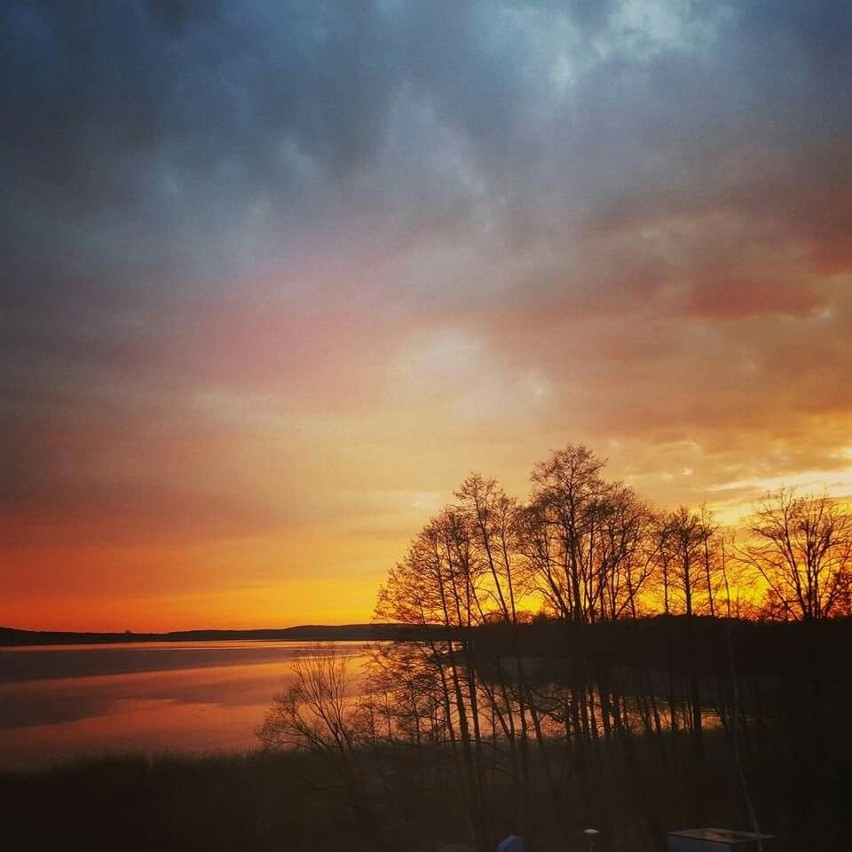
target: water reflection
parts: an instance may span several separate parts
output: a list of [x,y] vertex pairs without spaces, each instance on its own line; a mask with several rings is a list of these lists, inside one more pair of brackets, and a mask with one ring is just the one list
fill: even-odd
[[[246,642],[205,643],[162,643],[141,645],[77,646],[0,650],[0,769],[34,768],[73,758],[119,752],[201,752],[246,750],[259,746],[254,733],[275,694],[286,687],[295,657],[328,653],[328,647],[305,643]],[[333,643],[336,651],[359,657],[363,643]]]

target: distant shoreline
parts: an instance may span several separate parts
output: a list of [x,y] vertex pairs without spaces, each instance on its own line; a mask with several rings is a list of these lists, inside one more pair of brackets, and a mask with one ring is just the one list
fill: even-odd
[[346,625],[303,625],[286,628],[269,629],[223,630],[218,629],[173,631],[162,633],[106,632],[37,631],[0,627],[0,647],[18,647],[44,645],[65,645],[170,642],[243,640],[268,641],[363,641],[392,640],[410,637],[411,628],[404,625],[390,624],[350,624]]

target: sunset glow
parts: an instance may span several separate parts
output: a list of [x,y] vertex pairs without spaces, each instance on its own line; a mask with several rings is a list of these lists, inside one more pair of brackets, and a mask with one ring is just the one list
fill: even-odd
[[0,289],[2,474],[0,512],[0,625],[37,630],[161,631],[369,621],[379,585],[417,531],[472,470],[494,477],[523,501],[533,465],[569,442],[583,443],[609,462],[605,472],[661,506],[708,504],[722,523],[736,525],[766,489],[788,485],[849,500],[852,495],[852,100],[852,23],[845,5],[637,2],[552,3],[114,3],[85,15],[72,4],[37,4],[6,2],[0,148],[3,283]]

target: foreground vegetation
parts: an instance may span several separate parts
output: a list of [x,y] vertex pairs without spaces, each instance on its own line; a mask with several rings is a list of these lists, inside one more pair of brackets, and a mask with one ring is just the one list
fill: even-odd
[[[376,848],[377,838],[367,836],[339,774],[320,755],[294,752],[193,758],[129,756],[72,764],[41,772],[0,774],[3,847],[10,849],[116,850],[241,850],[245,852],[333,852]],[[707,736],[705,764],[664,757],[656,744],[640,736],[629,747],[602,746],[587,777],[590,788],[581,792],[576,771],[567,775],[561,824],[554,825],[547,813],[545,790],[536,791],[539,850],[587,850],[579,832],[591,824],[602,830],[596,851],[655,852],[663,851],[666,831],[703,825],[746,826],[736,770],[724,731],[715,731]],[[749,751],[745,767],[763,829],[776,836],[772,850],[845,850],[851,826],[848,803],[852,794],[849,757],[833,748],[804,760]],[[458,780],[448,774],[425,782],[403,749],[388,753],[363,753],[360,758],[377,816],[383,821],[381,843],[390,850],[436,849],[469,836]],[[489,808],[496,816],[514,807],[511,785],[497,783],[490,790]]]

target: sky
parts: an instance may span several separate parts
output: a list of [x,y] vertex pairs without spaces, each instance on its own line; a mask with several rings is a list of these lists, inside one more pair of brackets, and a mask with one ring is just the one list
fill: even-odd
[[852,6],[848,2],[663,0],[500,2],[365,0],[110,0],[71,3],[4,0],[0,14],[0,580],[0,624],[30,629],[125,630],[267,627],[369,620],[378,586],[412,537],[472,470],[495,477],[523,500],[533,465],[567,443],[583,443],[609,462],[605,472],[662,506],[706,503],[731,524],[766,490],[784,484],[840,496],[852,494]]

